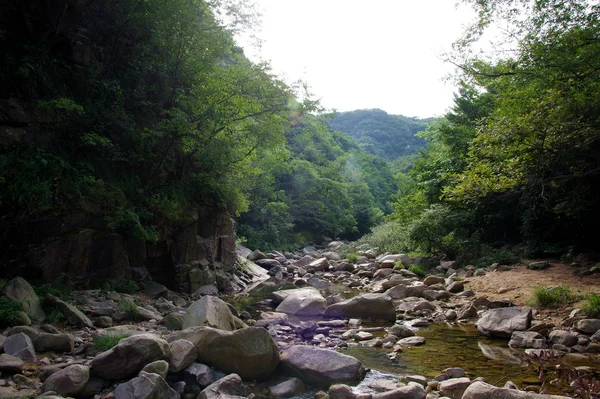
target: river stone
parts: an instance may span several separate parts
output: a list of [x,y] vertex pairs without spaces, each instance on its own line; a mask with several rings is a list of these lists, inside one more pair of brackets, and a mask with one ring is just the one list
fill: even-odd
[[421,311],[435,311],[436,309],[435,305],[426,300],[417,300],[413,301],[407,300],[409,301],[403,301],[398,307],[398,311],[410,313]]
[[440,382],[438,389],[442,395],[452,398],[461,398],[463,394],[467,388],[471,383],[470,379],[466,377],[462,377],[458,378],[453,378]]
[[258,259],[254,261],[257,265],[266,270],[270,270],[276,268],[281,268],[281,265],[282,266],[280,262],[274,259]]
[[229,307],[227,303],[217,297],[211,296],[204,296],[192,304],[186,311],[183,323],[183,329],[196,326],[205,326],[228,331],[232,331],[236,329],[236,323]]
[[196,363],[194,362],[188,367],[184,371],[184,379],[186,383],[193,385],[199,385],[202,387],[206,387],[215,382],[223,376],[218,376],[216,371],[212,368],[204,364]]
[[46,315],[41,306],[40,300],[30,284],[24,279],[20,277],[16,277],[8,282],[1,290],[2,294],[11,300],[18,303],[30,319],[40,322],[46,319]]
[[572,347],[578,343],[578,335],[574,333],[568,331],[562,330],[553,330],[549,335],[549,340],[554,344],[558,344],[563,345],[568,347]]
[[469,386],[465,391],[461,399],[566,399],[569,397],[563,396],[539,394],[528,392],[505,388],[499,388],[486,383],[476,381]]
[[447,287],[447,291],[451,293],[459,293],[464,291],[464,286],[463,282],[460,281],[456,281],[452,283]]
[[440,276],[430,275],[431,276],[427,276],[423,281],[424,284],[428,286],[434,285],[437,284],[445,284],[445,278]]
[[372,395],[372,399],[424,399],[428,396],[425,390],[420,384],[414,383],[409,384],[409,385],[391,390],[386,392],[378,393]]
[[393,299],[403,299],[407,297],[407,292],[406,287],[408,287],[404,284],[399,284],[390,288],[384,292],[384,294],[389,296]]
[[74,337],[72,334],[64,333],[55,334],[43,333],[39,333],[33,341],[34,346],[37,352],[72,352],[74,348]]
[[143,367],[144,368],[140,371],[143,372],[150,373],[154,373],[159,375],[164,379],[166,379],[167,375],[170,370],[169,369],[169,364],[167,361],[163,360],[158,360],[153,362],[152,362]]
[[531,327],[532,315],[532,310],[528,307],[507,307],[488,310],[483,313],[477,324],[477,327],[480,334],[493,337],[509,338],[514,331],[525,331]]
[[92,328],[94,327],[92,321],[82,312],[77,308],[75,306],[71,305],[57,297],[51,294],[47,294],[46,298],[55,306],[59,309],[66,318],[68,323],[72,325],[77,326]]
[[281,360],[283,368],[306,383],[321,387],[327,387],[331,384],[355,381],[359,381],[364,378],[366,371],[360,362],[353,357],[336,352],[332,350],[322,349],[310,346],[291,346],[283,352]]
[[139,334],[123,339],[113,348],[98,355],[92,360],[91,365],[92,373],[106,379],[111,380],[122,379],[131,377],[135,375],[146,365],[157,360],[169,360],[169,344],[164,340],[152,334]]
[[163,318],[163,323],[168,330],[173,330],[178,331],[183,329],[184,322],[185,320],[185,315],[181,314],[178,312],[172,312],[167,315]]
[[169,344],[170,351],[169,366],[169,371],[173,373],[181,371],[185,369],[193,363],[196,359],[198,354],[195,346],[192,342],[182,339],[174,341]]
[[398,341],[397,344],[401,345],[410,346],[420,346],[425,344],[427,340],[423,337],[419,336],[413,336],[411,337],[404,338]]
[[26,363],[21,359],[15,356],[10,355],[5,353],[0,355],[0,372],[16,373],[20,373],[26,368]]
[[431,301],[438,300],[443,300],[447,299],[451,297],[450,293],[444,290],[424,290],[421,294],[423,298]]
[[330,399],[357,399],[357,394],[353,392],[353,388],[345,384],[335,384],[330,386],[328,390],[328,394]]
[[114,391],[114,399],[179,399],[180,395],[170,387],[164,379],[160,375],[153,373],[149,373],[142,371],[139,376],[125,383],[118,385]]
[[283,300],[276,309],[276,312],[289,314],[293,314],[299,316],[322,316],[326,307],[326,301],[319,291],[310,287],[287,290],[278,294],[283,296]]
[[194,327],[182,331],[177,335],[177,339],[186,339],[194,344],[198,352],[198,361],[209,365],[228,373],[235,373],[245,379],[260,379],[268,377],[278,364],[280,359],[277,345],[266,329],[262,328],[251,327],[231,332],[216,329],[208,327]]
[[37,361],[37,356],[32,342],[30,338],[25,333],[20,333],[10,336],[3,342],[3,348],[4,352],[10,355],[17,357],[24,361],[29,362],[33,362]]
[[197,399],[229,399],[246,397],[246,394],[242,380],[237,374],[229,374],[208,386],[198,395]]
[[583,319],[576,322],[574,328],[578,331],[587,334],[593,334],[600,330],[600,319]]
[[386,294],[363,294],[342,302],[330,305],[325,309],[324,317],[329,318],[335,318],[344,317],[349,318],[353,317],[389,320],[395,321],[396,317],[395,308],[391,297]]
[[90,371],[89,367],[84,365],[74,364],[54,373],[47,378],[42,385],[41,392],[45,392],[52,391],[57,393],[62,396],[78,396],[80,393],[86,386],[90,378]]
[[527,348],[544,349],[548,347],[545,338],[540,334],[536,332],[530,331],[516,331],[512,333],[508,346],[514,348]]
[[305,390],[305,386],[303,382],[299,379],[294,377],[286,380],[278,384],[270,386],[269,387],[270,392],[272,397],[279,398],[288,398],[300,395]]
[[404,338],[415,336],[415,332],[411,329],[403,325],[395,324],[388,329],[388,333],[397,337]]
[[313,261],[306,266],[305,269],[310,272],[321,271],[325,271],[329,268],[330,264],[326,257],[322,257]]

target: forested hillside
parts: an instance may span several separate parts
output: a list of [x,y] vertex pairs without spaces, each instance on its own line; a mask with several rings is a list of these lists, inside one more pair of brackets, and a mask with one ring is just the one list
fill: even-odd
[[[520,248],[523,256],[564,256],[568,259],[581,252],[597,252],[596,232],[600,217],[600,7],[587,1],[559,1],[531,2],[523,0],[512,2],[497,1],[471,2],[481,18],[456,45],[457,52],[452,60],[462,70],[456,78],[460,85],[452,111],[427,131],[428,145],[409,174],[413,186],[398,201],[391,221],[381,227],[369,239],[379,242],[382,248],[418,251],[471,262],[483,257],[503,261],[508,255],[506,248]],[[497,54],[493,59],[473,55],[472,43],[483,34],[490,23],[508,26],[507,40],[513,50]]]
[[333,130],[346,133],[356,140],[358,146],[372,154],[387,160],[392,161],[398,158],[416,153],[425,146],[425,140],[415,134],[424,131],[432,119],[423,119],[411,118],[399,115],[390,115],[381,109],[370,109],[345,112],[337,112],[330,118],[325,120]]

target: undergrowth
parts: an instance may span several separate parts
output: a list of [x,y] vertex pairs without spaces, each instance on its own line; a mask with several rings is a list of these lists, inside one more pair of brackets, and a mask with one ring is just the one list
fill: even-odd
[[572,293],[569,287],[562,286],[558,286],[556,287],[537,287],[534,291],[531,301],[535,306],[543,308],[556,308],[575,302],[579,299],[579,296]]
[[101,352],[109,350],[115,346],[123,339],[131,336],[131,334],[125,333],[120,333],[116,334],[108,334],[98,335],[93,338],[92,348],[97,351]]
[[597,294],[592,294],[586,297],[587,303],[582,307],[582,311],[590,318],[600,318],[600,296]]
[[14,324],[19,318],[18,312],[22,310],[20,305],[6,297],[0,297],[0,327],[9,327],[14,325]]

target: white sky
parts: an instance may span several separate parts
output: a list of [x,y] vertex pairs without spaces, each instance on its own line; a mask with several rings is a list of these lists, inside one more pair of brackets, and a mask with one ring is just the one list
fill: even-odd
[[455,67],[442,61],[443,53],[451,49],[451,43],[460,36],[464,25],[474,17],[474,12],[464,6],[456,9],[454,0],[255,0],[262,11],[262,31],[257,34],[263,41],[259,56],[256,49],[245,46],[245,52],[250,58],[270,61],[274,72],[289,82],[302,78],[309,84],[314,95],[325,107],[342,111],[372,108],[380,108],[391,114],[420,117],[441,116],[452,104],[454,88],[450,81],[444,83],[443,78],[453,71]]

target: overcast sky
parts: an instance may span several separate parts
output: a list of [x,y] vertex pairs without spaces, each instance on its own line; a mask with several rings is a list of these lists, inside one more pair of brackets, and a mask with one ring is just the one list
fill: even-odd
[[[463,26],[475,15],[470,9],[463,6],[457,10],[453,0],[255,0],[262,12],[262,27],[258,35],[263,41],[260,57],[271,62],[274,72],[290,81],[303,79],[312,87],[312,91],[325,107],[342,111],[370,108],[380,108],[392,114],[421,117],[440,116],[451,106],[455,89],[450,82],[444,82],[443,78],[453,71],[454,67],[442,61],[443,53],[450,50],[452,42],[460,36]],[[251,58],[258,60],[256,51],[248,47],[245,51]]]

